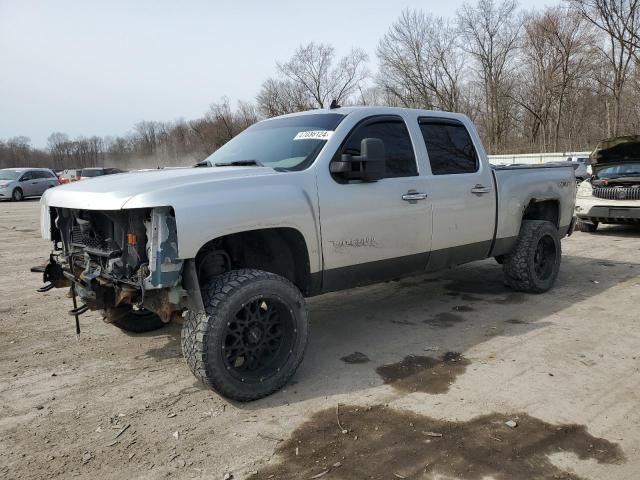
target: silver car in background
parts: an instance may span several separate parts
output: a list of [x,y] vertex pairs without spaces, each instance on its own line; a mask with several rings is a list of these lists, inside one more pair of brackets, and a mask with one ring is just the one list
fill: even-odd
[[567,162],[571,162],[575,165],[577,162],[577,166],[575,168],[575,174],[577,182],[579,183],[591,177],[591,172],[589,168],[590,164],[590,160],[589,157],[577,156],[571,156],[567,158]]
[[27,197],[41,196],[46,190],[59,184],[58,178],[52,170],[44,168],[8,168],[4,169],[0,169],[0,200],[7,200],[20,201]]

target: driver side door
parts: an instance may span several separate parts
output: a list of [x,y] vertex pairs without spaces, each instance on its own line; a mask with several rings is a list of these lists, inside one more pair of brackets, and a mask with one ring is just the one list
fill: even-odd
[[341,154],[360,155],[361,140],[365,138],[377,138],[383,141],[386,155],[386,176],[377,182],[344,181],[327,170],[319,173],[318,184],[324,267],[323,290],[330,291],[392,279],[410,273],[424,271],[427,265],[431,239],[431,203],[427,194],[427,178],[419,174],[415,150],[406,122],[399,116],[376,116],[365,119],[354,127],[333,157],[332,161],[341,160]]

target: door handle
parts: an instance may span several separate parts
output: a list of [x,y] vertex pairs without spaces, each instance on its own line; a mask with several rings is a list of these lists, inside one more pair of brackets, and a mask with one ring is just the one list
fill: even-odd
[[491,189],[480,184],[476,184],[471,190],[471,193],[476,194],[483,194],[490,193]]
[[402,200],[414,203],[419,200],[423,200],[427,198],[427,194],[425,193],[421,193],[414,190],[410,190],[405,194],[402,195]]

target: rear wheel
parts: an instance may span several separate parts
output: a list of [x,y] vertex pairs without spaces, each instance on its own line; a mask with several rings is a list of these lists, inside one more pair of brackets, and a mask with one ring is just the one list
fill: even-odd
[[592,222],[594,223],[589,223],[578,220],[577,223],[576,228],[580,231],[593,233],[597,230],[599,223],[596,221]]
[[201,288],[206,312],[198,314],[189,313],[182,327],[182,346],[184,357],[194,375],[225,397],[239,401],[249,401],[264,397],[281,388],[293,376],[302,360],[308,339],[308,317],[304,300],[299,290],[285,278],[268,272],[247,269],[233,271],[217,276]]
[[110,314],[112,324],[125,331],[135,333],[143,333],[160,329],[165,325],[157,314],[145,309],[135,309],[129,305],[124,307],[120,307]]
[[23,194],[23,192],[21,188],[18,187],[14,189],[12,193],[12,200],[15,201],[22,201],[24,197]]
[[554,284],[558,274],[561,260],[561,247],[559,234],[557,228],[551,222],[536,220],[524,220],[522,224],[521,231],[513,251],[504,257],[503,269],[505,282],[508,286],[516,290],[532,293],[541,293],[550,289]]

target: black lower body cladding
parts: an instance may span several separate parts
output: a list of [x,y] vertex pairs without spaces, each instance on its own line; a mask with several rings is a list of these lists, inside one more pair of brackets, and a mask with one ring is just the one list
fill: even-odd
[[182,329],[182,350],[187,363],[196,377],[227,398],[239,401],[250,401],[264,397],[283,387],[293,375],[302,361],[308,338],[308,316],[302,294],[290,281],[275,274],[253,269],[246,269],[227,272],[214,278],[207,285],[201,285],[205,311],[197,314],[189,312]]

